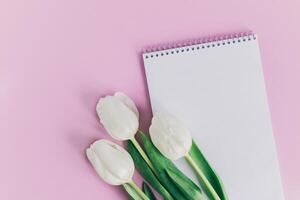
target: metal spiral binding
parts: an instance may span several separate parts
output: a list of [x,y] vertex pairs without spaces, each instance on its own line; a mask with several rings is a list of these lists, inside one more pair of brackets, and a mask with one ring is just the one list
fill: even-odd
[[199,50],[201,49],[214,48],[219,46],[230,45],[253,40],[256,40],[256,36],[254,33],[250,32],[244,32],[242,33],[228,34],[206,37],[199,39],[190,40],[173,43],[169,43],[157,46],[147,48],[144,52],[143,55],[144,59],[156,58],[159,57],[171,55],[181,53]]

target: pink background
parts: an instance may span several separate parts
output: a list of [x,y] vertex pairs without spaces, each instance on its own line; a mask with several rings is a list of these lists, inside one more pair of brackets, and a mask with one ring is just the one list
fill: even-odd
[[151,115],[140,52],[145,46],[173,41],[224,33],[252,30],[259,35],[267,87],[286,200],[298,200],[300,195],[300,105],[300,66],[300,0],[232,0],[228,1],[182,0],[149,1],[139,0],[118,1],[114,0],[107,1],[93,0],[82,1],[78,0],[5,0],[0,2],[0,155],[1,159],[0,170],[0,199],[12,200],[95,199],[125,199],[125,195],[120,188],[107,185],[99,179],[85,158],[84,150],[95,139],[108,137],[98,121],[95,111],[95,105],[99,97],[117,91],[124,91],[134,99],[140,108],[142,125],[145,128],[149,122]]

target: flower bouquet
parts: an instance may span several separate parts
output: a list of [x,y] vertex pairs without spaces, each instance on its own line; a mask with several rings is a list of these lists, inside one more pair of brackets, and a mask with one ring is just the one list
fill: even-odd
[[[193,140],[189,131],[180,121],[173,116],[167,113],[156,113],[153,117],[149,132],[150,137],[139,129],[139,113],[135,104],[129,97],[122,93],[118,92],[111,96],[107,96],[99,100],[96,109],[101,122],[106,130],[113,138],[127,143],[127,151],[120,146],[110,141],[102,139],[95,142],[86,150],[86,155],[100,177],[106,182],[112,185],[122,185],[132,200],[155,200],[156,198],[152,190],[156,190],[164,200],[228,200],[222,182],[216,173],[207,161],[195,142]],[[178,160],[184,158],[193,170],[200,182],[195,183],[176,167],[173,161]],[[145,179],[141,189],[132,179],[135,170],[135,166]],[[139,143],[136,138],[139,138]]]

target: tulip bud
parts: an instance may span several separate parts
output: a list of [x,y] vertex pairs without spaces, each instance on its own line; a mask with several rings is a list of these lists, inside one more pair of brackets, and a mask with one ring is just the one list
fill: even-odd
[[112,142],[102,139],[104,140],[98,140],[91,145],[86,151],[86,154],[90,162],[93,166],[100,177],[106,182],[112,185],[120,185],[131,182],[134,172],[134,165],[133,160],[127,151],[118,145]]
[[122,93],[118,92],[111,96],[107,96],[100,99],[96,107],[96,110],[102,124],[107,131],[114,139],[121,140],[125,140],[132,139],[138,130],[139,124],[139,114],[136,106],[132,100],[127,96]]
[[182,123],[182,122],[177,119],[173,116],[169,114],[165,113],[158,113],[153,116],[151,125],[149,130],[152,142],[156,147],[163,155],[171,160],[176,160],[187,155],[191,147],[192,143],[192,139],[191,135],[189,131]]

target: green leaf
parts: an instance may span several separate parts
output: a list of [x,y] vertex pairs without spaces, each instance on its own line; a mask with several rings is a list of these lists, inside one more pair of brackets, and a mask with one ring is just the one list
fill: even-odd
[[127,193],[131,200],[143,200],[137,192],[128,184],[123,184],[123,187]]
[[[200,150],[195,142],[196,141],[193,141],[192,146],[189,152],[190,157],[191,157],[196,164],[199,169],[201,170],[220,198],[222,200],[228,200],[228,198],[225,192],[225,190],[223,184],[221,180],[216,173],[212,168]],[[210,193],[208,190],[207,186],[200,181],[200,184],[204,191],[205,191],[209,198],[212,198]]]
[[196,199],[200,200],[204,198],[202,193],[199,187],[192,181],[186,177],[182,177],[177,171],[173,171],[173,169],[167,169],[166,171],[168,175],[172,180],[178,188],[187,198],[192,199]]
[[[176,200],[189,200],[198,199],[198,196],[194,196],[193,198],[188,197],[178,188],[184,188],[183,184],[182,182],[178,182],[174,183],[173,181],[167,173],[166,170],[172,170],[172,172],[177,174],[182,180],[189,180],[171,161],[162,155],[156,147],[155,147],[151,141],[144,133],[140,132],[140,134],[142,141],[143,141],[145,150],[151,161],[154,165],[157,174],[160,181]],[[199,189],[194,183],[194,187],[197,187],[197,191],[194,191],[195,193],[196,194]],[[196,190],[195,188],[193,189]]]
[[151,189],[145,182],[143,182],[143,186],[142,187],[143,191],[150,200],[156,200],[156,198]]
[[127,143],[127,151],[129,152],[133,159],[134,160],[135,166],[140,173],[151,186],[166,200],[174,200],[174,199],[164,186],[163,186],[154,174],[146,162],[142,157],[138,151],[135,147],[133,143],[129,140]]

